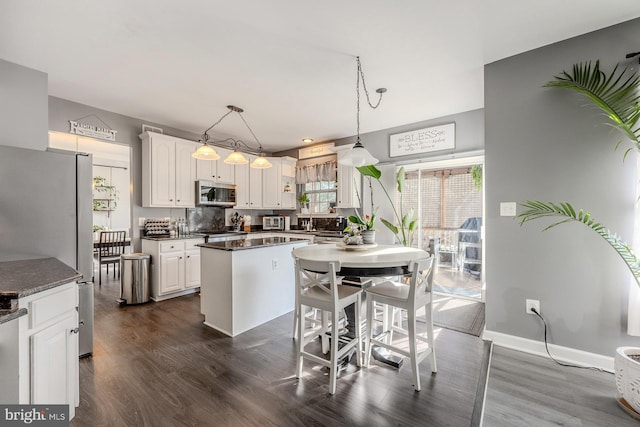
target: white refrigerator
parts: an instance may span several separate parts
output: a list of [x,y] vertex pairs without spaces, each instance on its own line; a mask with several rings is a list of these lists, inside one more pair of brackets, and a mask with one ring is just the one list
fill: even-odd
[[63,151],[41,151],[0,145],[0,258],[9,259],[44,257],[54,257],[79,271],[83,276],[79,281],[80,299],[79,314],[80,326],[79,339],[81,356],[91,354],[93,345],[93,251],[92,228],[92,155]]

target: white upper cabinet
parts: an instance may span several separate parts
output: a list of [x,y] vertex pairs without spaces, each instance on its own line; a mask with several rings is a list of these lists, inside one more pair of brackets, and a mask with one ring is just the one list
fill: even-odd
[[362,179],[360,174],[355,167],[343,165],[339,164],[341,157],[347,152],[344,150],[337,152],[338,161],[337,178],[337,208],[361,208],[357,194],[362,194],[361,189],[361,185]]
[[[250,168],[248,164],[244,165],[236,165],[235,170],[236,199],[236,209],[251,209],[250,188]],[[254,161],[249,155],[249,162]]]
[[263,170],[261,169],[250,168],[249,166],[251,162],[255,159],[255,156],[249,156],[249,164],[245,165],[249,170],[249,195],[250,205],[251,209],[259,209],[263,207]]
[[281,200],[281,205],[282,209],[296,209],[296,192],[295,171],[297,159],[290,157],[281,157],[281,178],[280,182]]
[[144,207],[193,207],[195,203],[195,182],[196,164],[195,160],[191,155],[198,147],[198,143],[166,135],[152,132],[144,132],[140,137],[142,141],[142,201]]
[[175,206],[182,207],[193,207],[195,204],[195,160],[192,156],[198,146],[190,141],[177,141],[175,145],[175,160],[176,168],[175,191]]
[[214,147],[215,151],[220,155],[220,159],[214,161],[208,160],[196,160],[196,178],[198,179],[207,180],[220,183],[235,184],[235,166],[224,163],[224,160],[233,150],[218,147]]
[[281,209],[281,199],[282,191],[280,183],[281,181],[281,158],[267,158],[272,165],[272,168],[262,169],[262,207],[266,209]]

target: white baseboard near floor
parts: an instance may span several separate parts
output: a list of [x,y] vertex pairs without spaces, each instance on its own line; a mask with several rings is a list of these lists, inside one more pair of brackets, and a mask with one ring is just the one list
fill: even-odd
[[[599,368],[612,373],[614,372],[614,358],[571,348],[550,344],[548,346],[551,354],[555,359],[564,363],[574,364],[580,366]],[[548,358],[544,342],[501,333],[484,329],[485,330],[482,336],[483,339],[493,341],[493,344],[519,351]]]

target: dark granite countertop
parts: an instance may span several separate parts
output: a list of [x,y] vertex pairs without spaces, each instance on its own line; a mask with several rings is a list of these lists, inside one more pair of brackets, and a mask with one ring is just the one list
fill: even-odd
[[32,259],[0,262],[0,309],[8,309],[12,307],[12,299],[24,297],[71,282],[82,277],[80,273],[55,258],[42,258],[38,259]]
[[0,309],[0,325],[23,316],[27,314],[27,308],[21,308],[19,309]]
[[231,251],[258,248],[271,246],[284,245],[308,241],[305,239],[286,237],[275,237],[265,238],[257,237],[255,238],[250,238],[218,242],[208,243],[197,245],[203,248]]
[[147,240],[160,241],[179,240],[203,238],[207,236],[205,234],[195,233],[190,233],[192,234],[173,237],[165,236],[144,236],[141,238]]

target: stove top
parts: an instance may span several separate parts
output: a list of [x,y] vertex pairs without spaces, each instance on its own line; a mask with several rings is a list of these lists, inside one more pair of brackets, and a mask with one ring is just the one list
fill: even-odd
[[246,232],[242,231],[199,231],[198,233],[209,235],[232,235],[247,234]]

